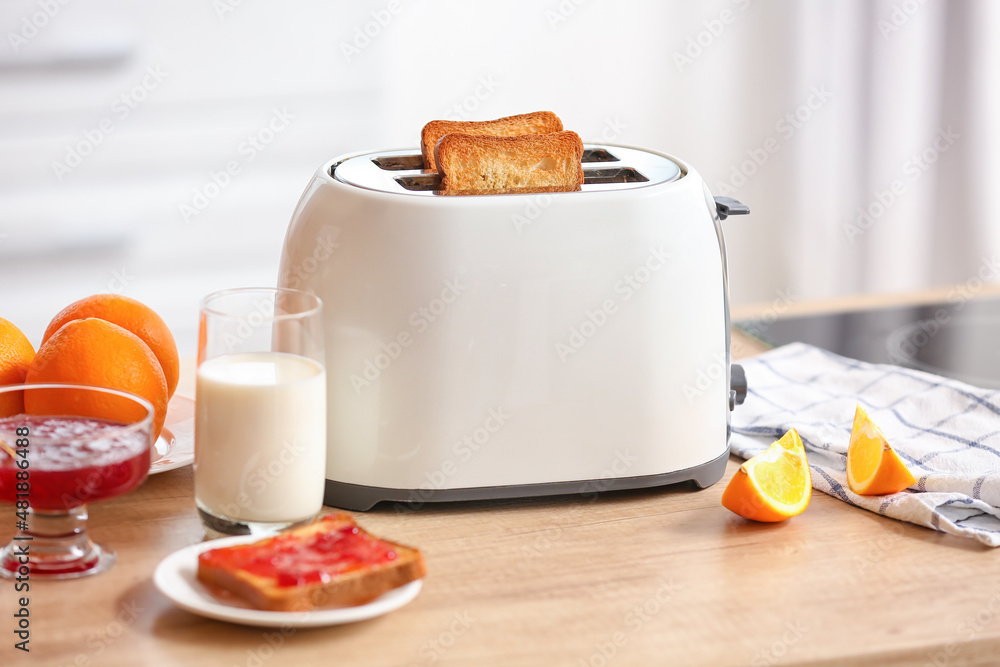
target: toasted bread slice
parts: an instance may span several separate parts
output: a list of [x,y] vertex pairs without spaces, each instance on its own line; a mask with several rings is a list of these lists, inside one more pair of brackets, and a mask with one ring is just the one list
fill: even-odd
[[351,516],[344,512],[325,516],[311,524],[252,543],[209,550],[199,554],[197,576],[200,581],[228,592],[258,609],[273,611],[304,611],[320,607],[357,605],[371,600],[393,589],[425,576],[426,570],[421,553],[416,549],[377,538],[358,527]]
[[441,178],[440,192],[444,194],[491,194],[525,192],[550,192],[579,190],[584,178],[582,163],[583,144],[579,136],[570,130],[548,134],[502,137],[449,134],[441,138],[435,148],[436,161]]
[[544,134],[562,131],[564,126],[558,116],[548,110],[511,116],[489,121],[461,121],[437,120],[426,123],[421,134],[421,147],[424,169],[432,171],[436,170],[434,149],[440,138],[446,134],[456,133],[489,136],[516,136],[530,134]]

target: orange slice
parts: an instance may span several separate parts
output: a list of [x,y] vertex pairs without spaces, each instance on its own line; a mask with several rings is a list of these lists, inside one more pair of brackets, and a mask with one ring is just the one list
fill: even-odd
[[903,462],[887,441],[879,429],[859,405],[856,410],[847,456],[847,478],[850,489],[860,495],[882,495],[896,493],[914,484],[916,480]]
[[775,522],[784,520],[802,513],[808,505],[811,494],[811,475],[803,444],[796,430],[791,429],[765,451],[744,462],[729,483],[722,496],[722,506],[745,518],[765,522]]

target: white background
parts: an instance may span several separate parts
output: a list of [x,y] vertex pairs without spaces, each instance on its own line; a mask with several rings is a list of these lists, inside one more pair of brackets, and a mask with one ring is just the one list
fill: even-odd
[[[733,304],[910,290],[966,281],[1000,252],[1000,232],[989,198],[998,180],[1000,97],[1000,3],[983,0],[744,0],[617,2],[566,0],[344,2],[239,0],[235,1],[5,0],[0,9],[0,316],[15,322],[36,345],[49,318],[75,298],[112,289],[142,300],[160,312],[174,331],[183,356],[195,353],[198,298],[217,288],[274,284],[284,231],[300,193],[319,164],[342,153],[417,145],[422,124],[444,116],[484,119],[549,108],[586,139],[641,146],[678,155],[698,168],[717,195],[725,190],[752,206],[752,216],[726,221]],[[241,170],[196,217],[185,220],[180,210],[233,159]],[[276,109],[295,117],[251,162],[239,147],[267,126]],[[95,134],[104,118],[112,127],[70,173],[57,173],[73,150]],[[927,150],[935,159],[914,171],[912,157]],[[859,208],[876,213],[869,228],[858,226]],[[943,152],[932,148],[939,131],[953,136]]]

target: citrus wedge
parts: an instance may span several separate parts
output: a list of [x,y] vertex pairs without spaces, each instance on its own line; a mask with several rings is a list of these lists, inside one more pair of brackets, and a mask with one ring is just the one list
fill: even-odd
[[744,462],[729,483],[722,496],[722,505],[731,511],[747,519],[765,522],[775,522],[784,520],[802,513],[808,505],[811,494],[811,475],[803,444],[796,430],[791,429],[765,451]]
[[916,480],[899,456],[893,449],[879,429],[859,405],[856,410],[847,456],[847,478],[850,489],[860,495],[882,495],[896,493],[914,484]]

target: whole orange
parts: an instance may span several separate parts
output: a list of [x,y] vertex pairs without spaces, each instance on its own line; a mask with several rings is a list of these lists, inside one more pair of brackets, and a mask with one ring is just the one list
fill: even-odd
[[179,361],[177,348],[171,332],[160,316],[146,305],[134,299],[120,295],[107,293],[90,296],[72,303],[57,314],[49,324],[43,335],[42,345],[66,323],[75,320],[87,318],[98,318],[120,326],[142,339],[154,354],[161,365],[167,384],[168,399],[173,396],[179,379]]
[[[160,364],[151,350],[138,336],[119,326],[98,318],[87,318],[66,323],[41,345],[27,372],[26,383],[74,383],[115,389],[135,394],[149,400],[154,407],[153,436],[154,442],[164,423],[168,403],[167,384]],[[36,390],[25,395],[25,407],[28,414],[85,416],[129,423],[139,421],[145,413],[137,404],[122,397],[70,390]]]
[[[35,350],[25,335],[19,329],[6,319],[0,318],[0,385],[10,385],[23,383],[29,366],[35,355]],[[8,392],[0,395],[0,418],[13,416],[24,412],[23,397],[23,392]]]

